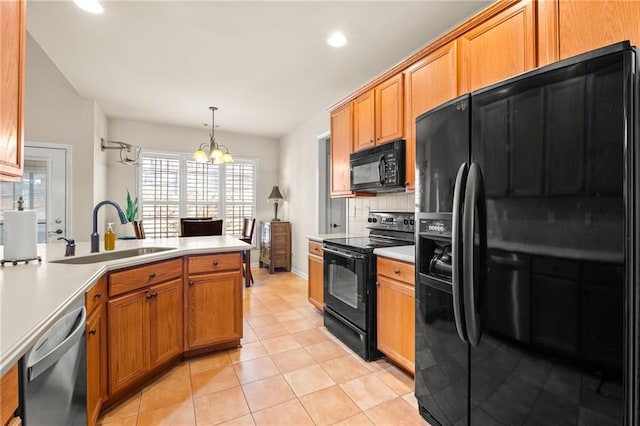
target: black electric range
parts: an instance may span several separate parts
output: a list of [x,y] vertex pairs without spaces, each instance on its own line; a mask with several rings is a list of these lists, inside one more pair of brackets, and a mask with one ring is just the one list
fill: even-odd
[[324,257],[324,326],[337,337],[365,360],[369,361],[379,359],[382,355],[377,349],[376,314],[376,257],[373,253],[374,249],[414,244],[415,221],[413,212],[375,212],[368,215],[369,236],[363,236],[329,239],[323,241]]

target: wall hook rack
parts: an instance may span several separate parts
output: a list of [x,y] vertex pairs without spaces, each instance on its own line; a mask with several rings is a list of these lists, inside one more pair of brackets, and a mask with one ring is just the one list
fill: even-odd
[[[120,162],[127,165],[131,165],[136,166],[140,164],[139,159],[141,148],[124,142],[118,141],[111,141],[101,138],[101,151],[110,150],[119,150]],[[127,154],[133,153],[133,159]]]

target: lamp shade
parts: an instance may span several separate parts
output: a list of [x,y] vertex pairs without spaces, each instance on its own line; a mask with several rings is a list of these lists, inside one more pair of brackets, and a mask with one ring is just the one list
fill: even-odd
[[277,185],[275,186],[273,186],[273,188],[269,196],[268,195],[268,200],[273,200],[271,201],[279,200],[283,200],[284,198],[281,193]]

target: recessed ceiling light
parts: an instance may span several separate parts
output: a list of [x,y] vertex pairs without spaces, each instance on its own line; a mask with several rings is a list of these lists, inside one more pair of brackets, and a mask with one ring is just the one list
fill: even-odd
[[343,33],[339,32],[336,32],[332,34],[327,38],[327,44],[333,47],[340,47],[344,46],[347,42],[347,38]]
[[77,6],[86,11],[95,14],[101,14],[104,10],[101,4],[96,0],[74,0],[74,2]]

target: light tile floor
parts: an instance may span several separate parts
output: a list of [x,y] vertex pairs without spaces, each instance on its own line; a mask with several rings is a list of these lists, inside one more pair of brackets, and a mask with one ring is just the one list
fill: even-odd
[[151,383],[134,396],[109,410],[100,417],[99,424],[114,426],[124,425],[271,425],[427,425],[419,415],[413,392],[413,379],[385,360],[368,363],[362,360],[323,327],[322,315],[307,301],[307,282],[291,273],[281,272],[270,275],[266,269],[253,268],[255,284],[244,291],[244,336],[241,347],[185,360]]

